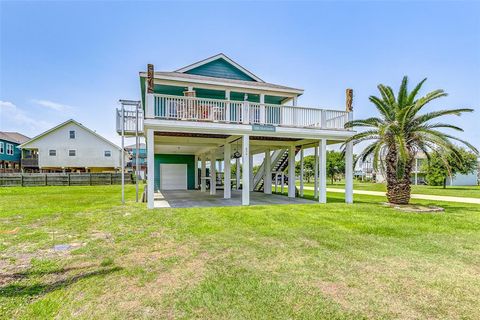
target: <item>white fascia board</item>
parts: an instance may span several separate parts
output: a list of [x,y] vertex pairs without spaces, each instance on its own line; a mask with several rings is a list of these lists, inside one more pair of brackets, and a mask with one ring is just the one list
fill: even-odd
[[222,53],[218,54],[208,58],[189,65],[180,69],[174,71],[177,72],[184,73],[188,71],[211,62],[219,59],[223,59],[236,68],[240,70],[258,82],[264,82],[263,80],[251,72]]
[[252,130],[252,125],[237,124],[211,123],[187,121],[163,120],[159,119],[144,119],[144,128],[148,129],[152,129],[156,131],[171,132],[196,133],[215,134],[238,135],[246,134],[258,136],[285,138],[312,139],[319,139],[323,138],[333,140],[345,140],[355,134],[356,131],[323,129],[282,127],[276,127],[276,132],[261,132]]
[[[250,86],[246,84],[238,84],[213,80],[191,79],[186,79],[184,78],[166,75],[155,75],[154,83],[159,84],[179,86],[188,86],[188,84],[197,84],[196,88],[202,88],[218,90],[229,90],[240,89],[247,93],[257,94],[276,95],[282,94],[291,98],[302,95],[304,91],[295,89],[283,89],[264,86],[266,87],[258,86]],[[142,77],[146,76],[146,73],[140,73]],[[197,86],[202,84],[203,86]]]

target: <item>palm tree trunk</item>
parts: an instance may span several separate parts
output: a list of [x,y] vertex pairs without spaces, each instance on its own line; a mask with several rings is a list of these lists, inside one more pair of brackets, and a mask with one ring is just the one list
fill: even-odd
[[[402,177],[400,178],[397,177],[397,167],[396,150],[391,147],[388,153],[387,152],[386,161],[387,198],[389,203],[398,204],[408,204],[410,199],[411,189],[410,175],[412,167],[412,161],[414,160],[409,161],[405,167],[405,171]],[[410,158],[413,159],[413,156]]]

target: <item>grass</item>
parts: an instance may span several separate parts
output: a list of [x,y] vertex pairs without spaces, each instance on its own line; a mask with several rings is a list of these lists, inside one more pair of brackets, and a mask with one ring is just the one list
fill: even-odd
[[[480,186],[447,186],[445,189],[441,186],[413,185],[412,186],[412,193],[415,194],[436,195],[443,196],[468,197],[475,198],[480,198]],[[357,190],[380,191],[386,192],[386,185],[382,183],[354,182],[354,189]],[[336,182],[338,183],[326,185],[329,188],[343,188],[345,187],[343,182]],[[305,184],[305,185],[313,187],[313,183]]]
[[[0,318],[11,319],[57,318],[106,319],[153,318],[264,319],[389,319],[393,318],[412,319],[480,319],[480,209],[478,205],[442,203],[446,210],[443,214],[410,214],[381,206],[384,197],[356,196],[354,205],[343,204],[343,194],[331,193],[325,206],[318,204],[239,207],[146,210],[145,205],[134,203],[134,187],[127,187],[127,205],[120,206],[119,186],[0,188]],[[71,244],[71,250],[53,251],[53,247],[60,244]]]

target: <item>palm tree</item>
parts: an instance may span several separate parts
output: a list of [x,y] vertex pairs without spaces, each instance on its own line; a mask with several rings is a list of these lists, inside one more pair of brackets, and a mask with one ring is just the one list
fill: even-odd
[[445,128],[462,131],[459,127],[446,123],[431,121],[446,115],[455,115],[459,116],[464,112],[470,112],[474,110],[468,108],[450,109],[420,113],[428,103],[439,98],[448,96],[443,90],[435,90],[422,97],[416,98],[426,79],[417,84],[410,93],[407,88],[408,78],[404,76],[397,97],[396,97],[391,87],[380,84],[378,87],[381,97],[371,96],[369,98],[379,112],[379,116],[361,120],[354,120],[346,123],[345,128],[363,127],[367,130],[356,134],[347,140],[347,142],[353,141],[354,145],[364,141],[371,141],[369,145],[363,150],[357,159],[365,161],[367,157],[372,156],[374,169],[386,173],[387,189],[387,198],[390,203],[399,204],[408,204],[411,190],[410,183],[410,177],[415,155],[418,151],[423,151],[429,160],[431,154],[435,153],[445,160],[445,151],[449,151],[461,161],[459,153],[452,141],[457,141],[462,143],[478,154],[478,150],[466,141],[437,130]]

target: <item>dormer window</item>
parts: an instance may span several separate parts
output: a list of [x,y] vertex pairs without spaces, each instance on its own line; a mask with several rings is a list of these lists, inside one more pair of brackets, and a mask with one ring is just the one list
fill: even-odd
[[74,130],[70,130],[69,133],[70,140],[71,139],[75,139],[75,131]]

